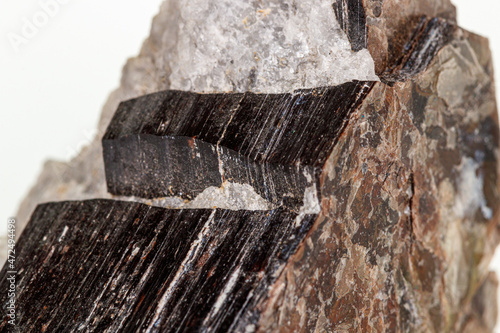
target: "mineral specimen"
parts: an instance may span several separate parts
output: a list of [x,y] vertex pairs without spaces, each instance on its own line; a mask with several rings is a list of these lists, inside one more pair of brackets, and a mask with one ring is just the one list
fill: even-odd
[[[72,199],[106,196],[104,175],[111,194],[129,202],[106,200],[54,203],[39,206],[20,240],[19,294],[17,298],[22,331],[54,331],[361,332],[492,332],[496,318],[496,278],[487,268],[499,238],[499,134],[491,60],[486,40],[456,27],[454,7],[446,0],[337,0],[332,3],[318,0],[287,4],[275,1],[169,1],[165,2],[140,56],[127,64],[121,88],[111,97],[100,126],[103,133],[111,118],[100,149],[99,140],[67,166],[57,165],[62,178],[54,182],[57,172],[46,170],[26,205],[30,207],[41,198]],[[103,154],[106,173],[98,162],[86,158]],[[44,195],[38,189],[50,183]]]
[[[451,43],[442,49],[426,71],[410,80],[389,86],[377,83],[353,115],[323,169],[320,188],[321,212],[306,240],[288,263],[283,273],[273,287],[270,299],[262,304],[263,311],[259,323],[260,331],[358,331],[461,332],[472,328],[484,327],[479,332],[491,332],[496,316],[479,318],[469,314],[476,309],[495,307],[497,294],[474,296],[488,274],[488,263],[498,242],[498,123],[493,91],[491,62],[485,39],[457,30]],[[474,317],[485,322],[472,323]]]
[[302,206],[305,189],[316,185],[312,181],[330,153],[346,123],[347,115],[358,106],[373,84],[353,82],[334,87],[299,91],[289,94],[197,94],[174,91],[153,94],[123,103],[119,107],[103,139],[104,157],[108,187],[112,194],[155,198],[175,195],[183,198],[192,199],[209,187],[220,187],[225,183],[248,184],[263,198],[275,205],[285,205],[290,208]]
[[[271,211],[169,210],[136,203],[105,200],[78,201],[41,204],[34,213],[17,252],[18,259],[23,265],[22,278],[17,286],[17,324],[20,332],[133,332],[137,331],[164,332],[190,332],[194,329],[224,332],[231,330],[246,330],[242,323],[255,321],[258,316],[256,305],[266,294],[269,283],[276,280],[290,255],[294,253],[314,219],[310,215],[297,218],[297,214],[281,209]],[[5,269],[1,277],[1,286],[8,290]],[[5,320],[0,325],[0,330],[5,331],[10,325]]]
[[[299,3],[285,4],[280,1],[229,1],[225,2],[166,0],[153,22],[150,36],[145,42],[139,55],[129,60],[124,69],[120,87],[112,93],[104,107],[99,124],[96,139],[75,158],[67,163],[52,161],[46,163],[36,183],[21,204],[17,214],[20,227],[24,226],[36,205],[42,202],[62,200],[76,200],[111,197],[107,192],[102,157],[101,139],[120,102],[146,94],[169,89],[187,89],[197,92],[244,92],[248,91],[259,92],[289,93],[295,89],[327,86],[354,80],[379,80],[375,74],[381,75],[394,65],[404,54],[403,50],[421,17],[445,19],[455,24],[455,9],[449,0],[365,0],[362,7],[357,6],[358,1],[336,0],[333,7],[333,1],[303,1]],[[366,32],[366,43],[369,54],[363,49],[353,55],[348,36],[341,31],[346,29],[345,19],[337,18],[339,5],[351,12],[349,16],[353,22],[366,17],[366,28],[357,30]],[[263,54],[268,56],[268,64],[260,75],[267,81],[253,85],[258,71],[253,71],[252,78],[245,75],[262,64]],[[292,46],[299,46],[280,58],[277,54],[281,47],[274,47],[283,42],[287,51]],[[223,63],[218,61],[220,52],[226,52],[228,59]],[[263,51],[253,58],[258,45]],[[262,42],[262,36],[274,41],[270,43]],[[242,15],[242,7],[249,13]],[[293,40],[289,47],[285,40]],[[272,57],[283,60],[272,62]],[[310,81],[306,85],[305,74]],[[266,8],[272,8],[268,15]],[[247,17],[247,25],[242,22]],[[319,2],[321,10],[316,9]],[[190,30],[196,28],[197,34]]]

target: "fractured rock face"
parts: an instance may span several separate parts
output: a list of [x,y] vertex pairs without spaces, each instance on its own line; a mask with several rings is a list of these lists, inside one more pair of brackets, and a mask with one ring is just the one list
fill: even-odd
[[[499,238],[499,135],[491,59],[486,40],[457,28],[453,6],[447,1],[338,0],[328,6],[320,0],[288,7],[269,2],[197,3],[169,0],[163,6],[140,56],[127,65],[122,86],[108,105],[118,108],[102,140],[108,190],[126,202],[100,200],[40,205],[20,241],[23,277],[19,299],[25,332],[67,328],[92,330],[262,332],[456,332],[461,331],[490,332],[495,323],[497,281],[487,268]],[[313,46],[331,33],[337,34],[324,45],[335,49],[347,66],[371,53],[378,77],[334,86],[308,87],[309,81],[325,63],[315,58]],[[306,62],[307,77],[284,77],[273,61],[287,40],[287,31],[298,39],[298,50],[313,50]],[[61,182],[76,196],[103,193],[104,171],[97,167],[96,176],[79,177],[77,168]],[[248,71],[247,45],[266,49],[255,72]],[[62,288],[50,278],[51,267],[68,273]],[[360,78],[342,72],[325,73],[325,81],[338,74],[348,81]],[[250,26],[243,31],[234,23],[244,14]],[[233,45],[244,35],[241,52],[235,55]],[[212,52],[226,45],[216,65]],[[81,155],[73,163],[96,166]],[[171,208],[197,208],[185,210],[150,207],[130,200]],[[85,153],[101,156],[100,148],[94,145]],[[194,91],[155,91],[182,86]],[[117,100],[154,92],[118,105]],[[251,9],[262,15],[258,21],[247,15]],[[67,269],[72,262],[84,267],[76,272]],[[218,93],[198,94],[209,87],[217,87]],[[233,93],[224,92],[226,80],[231,81]],[[308,23],[302,27],[296,19],[300,13]],[[55,291],[53,296],[43,295],[43,286]],[[289,55],[292,65],[303,53]],[[101,129],[112,116],[105,111]],[[255,42],[256,31],[262,32],[262,39]],[[264,95],[242,91],[267,91]]]
[[[299,332],[348,330],[361,331],[459,332],[471,324],[470,303],[479,301],[482,307],[495,307],[496,299],[479,298],[474,295],[488,273],[488,264],[498,241],[498,126],[492,81],[492,69],[486,40],[458,30],[452,42],[441,51],[427,70],[410,81],[397,83],[392,87],[382,84],[376,84],[351,119],[325,166],[321,181],[321,213],[306,241],[292,258],[273,288],[276,292],[271,300],[261,306],[266,309],[260,321],[261,331],[287,331]],[[490,332],[495,319],[491,317],[481,332]],[[449,71],[453,71],[456,81],[449,82]],[[273,319],[278,315],[287,319],[281,323]]]
[[377,75],[381,75],[389,68],[395,64],[406,53],[405,47],[415,34],[415,27],[423,20],[444,20],[456,25],[456,10],[449,0],[421,0],[417,1],[409,0],[363,0],[363,7],[348,5],[357,1],[336,0],[336,3],[342,2],[346,2],[349,9],[355,12],[350,14],[353,22],[356,22],[366,17],[367,47],[374,61]]

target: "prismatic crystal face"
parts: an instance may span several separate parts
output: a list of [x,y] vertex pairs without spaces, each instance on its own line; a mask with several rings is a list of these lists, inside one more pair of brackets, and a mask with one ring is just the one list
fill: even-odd
[[165,2],[139,57],[128,62],[120,89],[113,94],[102,116],[102,136],[70,164],[61,166],[64,177],[55,180],[54,171],[46,169],[25,208],[41,200],[97,199],[46,203],[36,208],[19,242],[20,277],[17,298],[19,321],[22,331],[258,332],[492,332],[496,314],[496,276],[488,271],[488,263],[498,242],[498,120],[494,95],[493,71],[487,40],[457,28],[454,7],[447,1],[310,1],[286,4],[280,1],[171,1]]

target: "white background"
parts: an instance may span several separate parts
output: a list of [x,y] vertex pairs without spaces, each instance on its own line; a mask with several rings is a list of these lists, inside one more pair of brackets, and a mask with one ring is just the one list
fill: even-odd
[[[20,34],[26,20],[32,22],[42,9],[39,1],[0,0],[0,163],[0,231],[5,229],[7,219],[15,214],[19,202],[35,181],[44,161],[50,159],[67,160],[77,152],[82,144],[89,141],[95,130],[101,109],[109,93],[118,86],[122,67],[128,57],[134,56],[138,53],[143,40],[148,36],[151,20],[158,10],[161,0],[140,1],[136,0],[65,0],[43,26],[16,51],[8,39],[9,33]],[[500,3],[495,0],[455,0],[458,10],[459,23],[462,27],[485,36],[489,37],[497,68],[500,64],[500,23],[498,18]],[[500,272],[500,255],[496,255],[492,266]]]
[[[127,58],[137,55],[144,39],[148,36],[152,17],[158,12],[161,0],[64,0],[68,4],[60,5],[59,9],[27,44],[20,45],[17,52],[9,41],[9,33],[21,34],[26,19],[32,22],[42,9],[39,0],[0,0],[0,162],[0,230],[5,230],[8,217],[16,213],[19,203],[36,179],[46,159],[67,160],[77,153],[81,146],[89,141],[95,132],[101,109],[111,91],[118,87],[122,68]],[[45,3],[53,0],[41,0]]]

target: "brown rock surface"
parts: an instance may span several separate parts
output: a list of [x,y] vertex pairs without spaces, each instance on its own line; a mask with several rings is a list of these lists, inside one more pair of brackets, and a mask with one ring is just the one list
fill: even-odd
[[370,0],[363,1],[366,14],[367,37],[367,47],[371,54],[375,62],[377,74],[381,74],[393,63],[401,56],[404,44],[408,41],[415,27],[422,16],[429,18],[441,18],[456,23],[456,10],[449,0],[440,0],[436,1],[428,0],[417,1],[407,0],[400,1],[394,0]]
[[[302,332],[458,332],[464,327],[482,327],[482,331],[489,332],[494,325],[495,315],[483,312],[472,302],[485,302],[484,308],[496,313],[496,298],[481,299],[485,292],[479,287],[488,276],[488,265],[498,241],[498,123],[492,78],[492,66],[486,39],[458,30],[452,43],[444,48],[426,71],[409,81],[397,83],[392,87],[378,83],[352,118],[323,170],[321,193],[322,212],[309,235],[274,286],[271,300],[263,305],[260,331]],[[486,288],[495,296],[496,283],[488,283]]]

